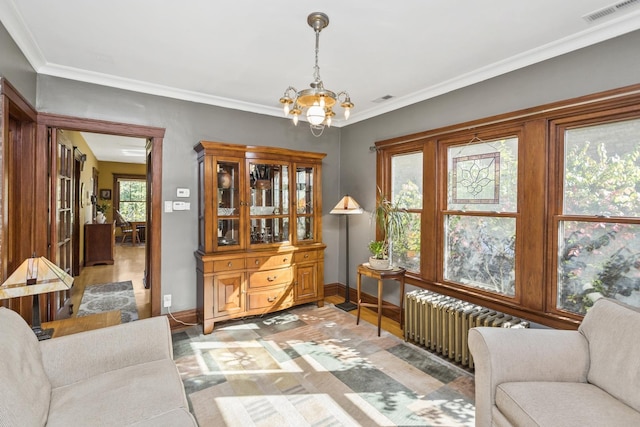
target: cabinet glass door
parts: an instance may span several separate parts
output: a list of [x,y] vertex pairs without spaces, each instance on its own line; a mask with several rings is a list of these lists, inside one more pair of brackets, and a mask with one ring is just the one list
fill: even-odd
[[296,168],[296,187],[295,191],[296,203],[296,242],[314,241],[314,206],[315,202],[314,197],[314,168],[305,166],[298,165]]
[[249,206],[250,221],[249,226],[250,244],[257,246],[291,241],[289,221],[290,217],[289,184],[289,167],[285,164],[280,164],[249,162],[248,166],[250,183]]
[[216,166],[217,173],[216,210],[215,215],[217,219],[217,246],[219,250],[228,247],[236,247],[241,244],[240,231],[240,207],[241,205],[240,192],[241,181],[240,162],[233,160],[224,160],[218,159]]

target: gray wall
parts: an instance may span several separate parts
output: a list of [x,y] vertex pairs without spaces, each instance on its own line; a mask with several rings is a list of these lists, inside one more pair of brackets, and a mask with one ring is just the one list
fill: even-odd
[[36,103],[36,73],[9,34],[4,26],[0,22],[0,76],[6,78],[27,101],[34,107]]
[[[377,141],[383,140],[549,103],[634,84],[640,83],[640,30],[608,41],[446,94],[433,99],[342,128],[342,138],[340,160],[342,164],[355,166],[341,169],[341,191],[353,196],[368,211],[372,210],[375,204],[376,155],[368,150]],[[355,283],[355,269],[358,264],[369,258],[367,243],[374,238],[374,229],[366,215],[352,217],[350,224],[350,267],[351,283]],[[398,304],[397,288],[391,286],[385,294],[385,300]],[[375,287],[371,280],[363,280],[364,290],[375,295]],[[341,256],[340,272],[345,272],[344,260]]]

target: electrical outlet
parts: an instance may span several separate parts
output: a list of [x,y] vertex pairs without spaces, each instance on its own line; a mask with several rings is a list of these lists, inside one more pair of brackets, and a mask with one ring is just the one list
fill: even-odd
[[164,307],[166,308],[171,307],[171,294],[168,294],[164,295]]

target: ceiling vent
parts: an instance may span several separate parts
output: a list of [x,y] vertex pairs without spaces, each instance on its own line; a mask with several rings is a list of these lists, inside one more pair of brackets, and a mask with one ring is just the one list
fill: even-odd
[[640,4],[640,0],[625,0],[590,13],[582,16],[583,19],[590,23],[605,17],[609,16],[627,8]]
[[377,103],[381,103],[390,99],[393,98],[393,95],[390,95],[388,94],[373,100],[372,102]]

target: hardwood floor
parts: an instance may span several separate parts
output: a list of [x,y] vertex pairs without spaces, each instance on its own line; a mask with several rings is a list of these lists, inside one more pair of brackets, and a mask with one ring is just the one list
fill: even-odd
[[[150,299],[150,291],[145,289],[142,281],[145,262],[145,250],[144,245],[132,246],[128,242],[124,245],[116,244],[115,249],[114,265],[100,265],[83,268],[80,276],[76,277],[72,291],[72,302],[74,306],[74,313],[71,317],[75,317],[81,301],[85,286],[95,284],[131,280],[133,284],[140,319],[150,317],[151,308]],[[403,332],[398,322],[382,316],[382,329],[402,338],[404,337]],[[375,325],[377,321],[376,312],[368,308],[362,308],[361,315],[361,321],[365,321]],[[344,302],[344,295],[325,296],[325,302],[335,304]],[[356,310],[349,312],[356,316]]]
[[131,280],[133,284],[139,318],[145,318],[150,317],[151,310],[150,295],[150,290],[144,288],[143,279],[145,264],[145,246],[141,245],[133,246],[129,243],[122,244],[116,243],[114,251],[114,265],[99,265],[82,268],[80,276],[76,277],[72,288],[73,318],[77,313],[85,287],[89,285]]

